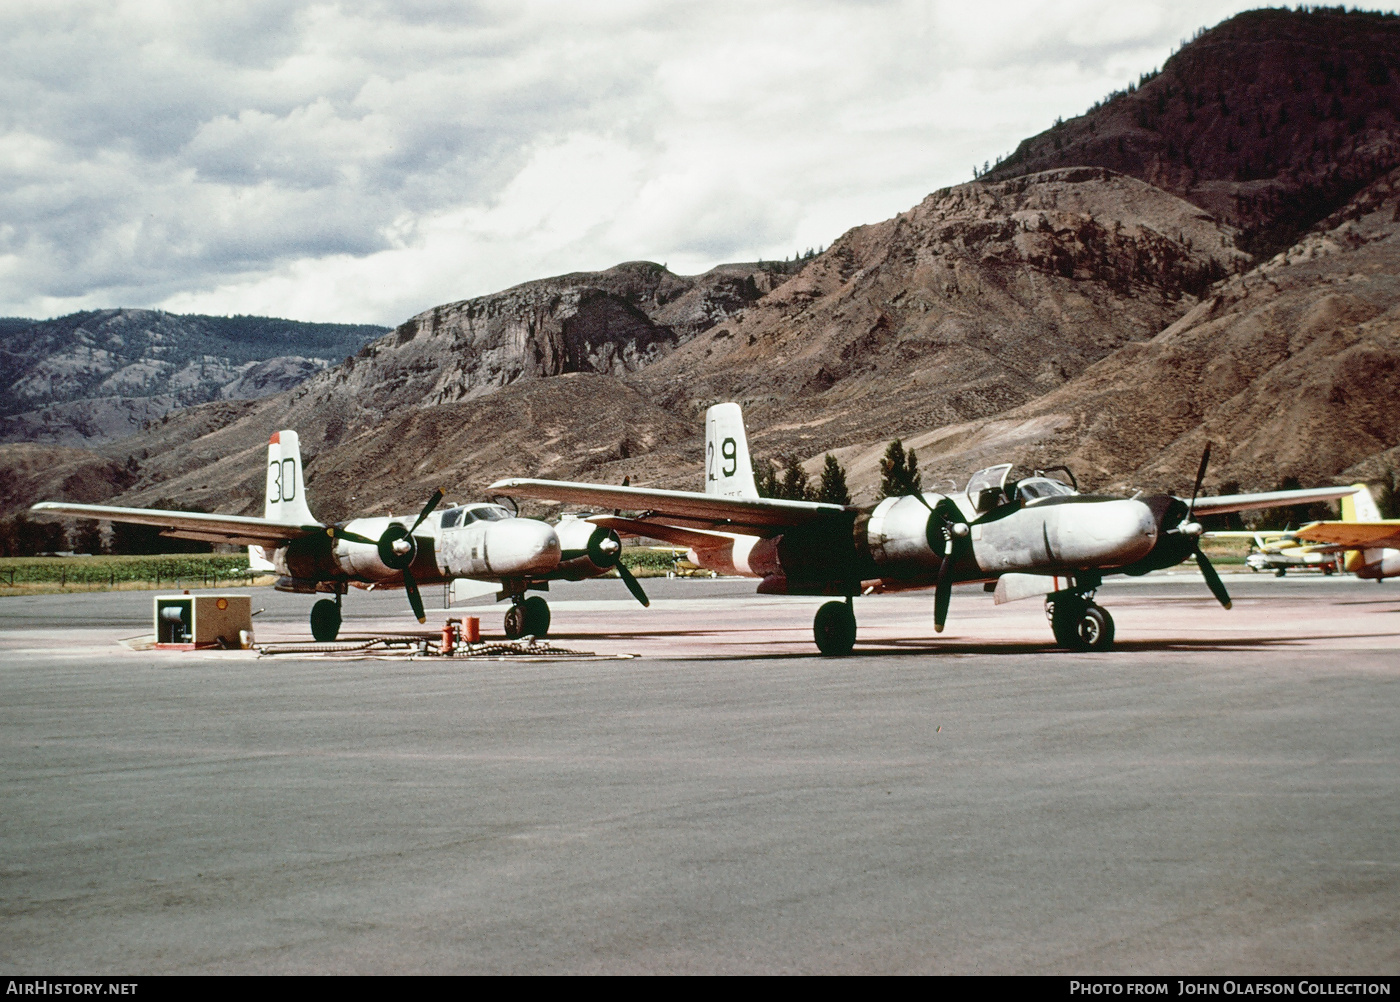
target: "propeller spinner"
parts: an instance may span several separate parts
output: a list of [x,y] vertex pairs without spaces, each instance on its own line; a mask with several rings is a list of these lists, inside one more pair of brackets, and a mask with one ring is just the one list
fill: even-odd
[[615,531],[601,527],[592,533],[587,544],[588,558],[599,568],[615,568],[628,590],[642,606],[649,607],[649,600],[638,581],[621,561],[621,553],[622,549],[620,539]]

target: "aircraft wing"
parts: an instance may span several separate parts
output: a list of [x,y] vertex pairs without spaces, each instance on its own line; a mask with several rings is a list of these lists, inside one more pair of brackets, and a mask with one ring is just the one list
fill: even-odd
[[1376,522],[1355,522],[1327,521],[1311,523],[1296,532],[1298,538],[1320,543],[1330,544],[1347,549],[1371,549],[1393,547],[1400,547],[1400,519]]
[[594,515],[586,519],[591,523],[615,530],[621,535],[649,537],[693,549],[707,549],[722,544],[731,537],[717,531],[696,529],[613,515]]
[[1193,517],[1257,509],[1307,504],[1335,500],[1355,493],[1359,489],[1354,486],[1336,487],[1279,491],[1197,498],[1193,510]]
[[241,545],[280,546],[292,540],[326,532],[322,525],[292,525],[256,517],[56,502],[40,502],[30,507],[33,512],[156,526],[167,536]]
[[512,478],[496,482],[487,489],[491,493],[561,502],[589,507],[645,512],[639,518],[699,529],[714,529],[748,535],[769,536],[787,529],[822,520],[854,509],[835,504],[762,498],[737,498],[682,491]]

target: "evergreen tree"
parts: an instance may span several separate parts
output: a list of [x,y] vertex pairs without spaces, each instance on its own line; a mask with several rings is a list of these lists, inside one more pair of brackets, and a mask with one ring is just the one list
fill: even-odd
[[1372,488],[1378,509],[1382,518],[1388,519],[1400,517],[1400,483],[1394,470],[1386,470],[1385,478],[1378,486]]
[[922,477],[918,470],[916,452],[911,448],[906,456],[901,440],[895,439],[890,443],[881,462],[882,476],[880,488],[880,498],[909,495],[919,493],[922,488]]
[[834,504],[849,505],[851,502],[844,470],[834,456],[828,453],[825,457],[825,463],[815,500]]
[[102,553],[102,541],[99,523],[95,520],[83,519],[77,521],[70,533],[70,548],[75,552],[95,555]]
[[813,496],[809,486],[807,475],[794,455],[787,458],[783,475],[779,497],[790,500],[812,500]]
[[771,463],[767,461],[755,462],[755,480],[756,488],[760,497],[769,498],[780,498],[780,488],[775,471]]

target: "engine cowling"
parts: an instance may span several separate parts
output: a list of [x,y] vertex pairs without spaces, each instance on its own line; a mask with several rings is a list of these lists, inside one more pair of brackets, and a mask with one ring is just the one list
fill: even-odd
[[921,578],[936,574],[942,562],[946,543],[943,526],[949,519],[937,513],[953,503],[943,495],[925,494],[927,506],[914,496],[890,497],[880,502],[871,514],[864,533],[870,561],[880,576],[894,578]]
[[[332,556],[340,573],[352,578],[369,581],[384,580],[401,575],[401,567],[393,567],[384,557],[393,555],[382,552],[386,547],[379,544],[374,545],[342,539],[337,539]],[[407,525],[403,525],[402,520],[393,520],[383,517],[354,519],[346,525],[347,529],[370,539],[380,540],[392,522],[401,525],[406,534]]]

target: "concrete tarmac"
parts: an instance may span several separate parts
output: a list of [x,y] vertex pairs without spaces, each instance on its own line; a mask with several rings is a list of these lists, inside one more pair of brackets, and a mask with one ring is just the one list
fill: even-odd
[[[0,965],[19,974],[358,972],[592,973],[603,972],[1394,974],[1400,966],[1400,739],[1400,585],[1305,577],[1229,576],[1236,609],[1220,610],[1195,574],[1108,585],[1099,598],[1117,617],[1118,649],[1097,655],[1055,650],[1037,600],[994,608],[987,594],[956,590],[947,633],[933,634],[930,592],[857,599],[862,641],[849,659],[816,656],[809,634],[817,599],[755,598],[750,581],[644,581],[654,607],[641,610],[613,580],[552,590],[555,643],[579,650],[640,655],[632,661],[495,662],[259,659],[244,652],[133,652],[116,641],[149,631],[152,592],[0,598]],[[259,640],[304,638],[310,598],[253,589]],[[346,634],[409,630],[401,592],[348,597]],[[501,607],[479,609],[488,635],[499,632]]]

